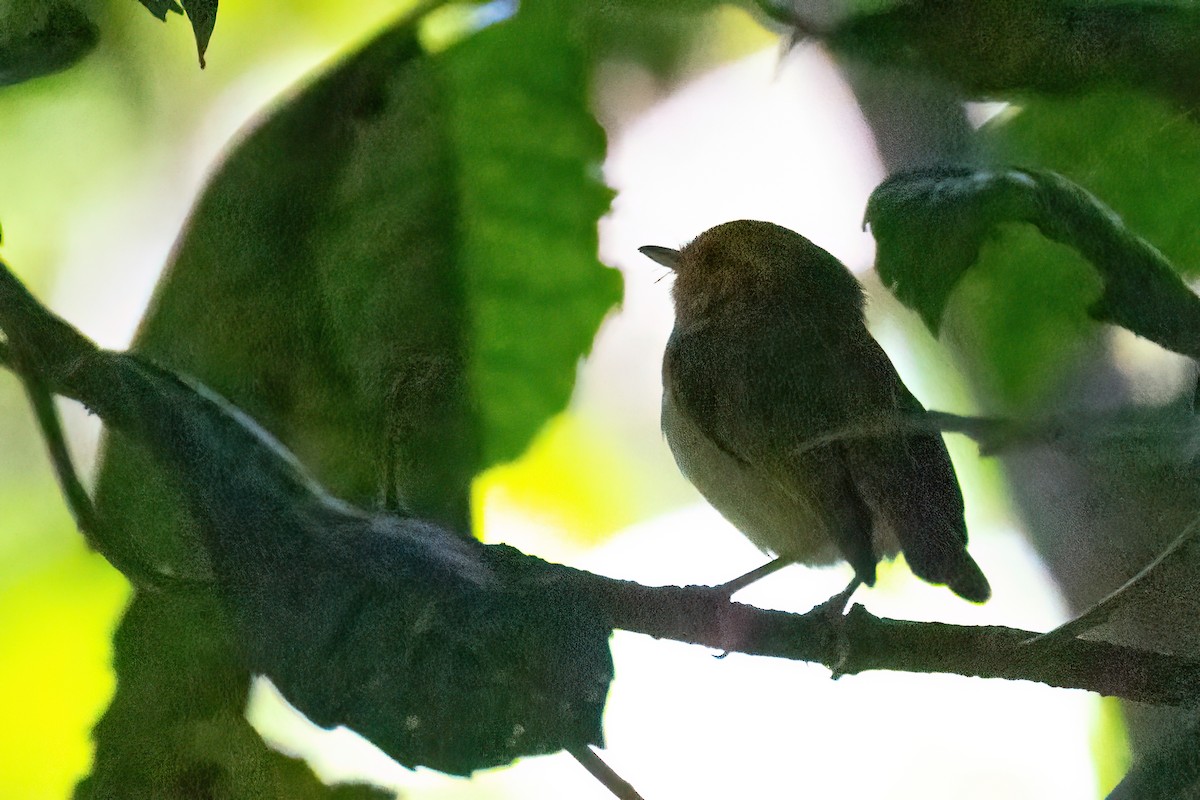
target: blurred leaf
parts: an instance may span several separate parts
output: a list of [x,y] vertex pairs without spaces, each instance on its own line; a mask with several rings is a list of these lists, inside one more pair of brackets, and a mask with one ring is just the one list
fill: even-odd
[[86,14],[70,2],[11,2],[7,0],[0,12],[0,87],[15,84],[61,71],[70,67],[95,47],[99,38],[99,30]]
[[693,43],[704,30],[702,17],[724,5],[716,0],[617,0],[603,3],[577,3],[576,16],[595,60],[610,59],[636,62],[658,76],[668,75],[675,71]]
[[983,243],[977,263],[963,275],[948,301],[943,320],[945,340],[972,356],[960,362],[972,371],[969,377],[978,393],[996,405],[992,409],[1017,414],[1038,406],[1071,374],[1070,369],[1103,331],[1087,310],[1101,293],[1102,281],[1093,267],[1071,247],[1049,241],[1030,225],[1008,224],[999,226]]
[[[554,2],[529,2],[516,18],[481,32],[432,57],[421,51],[410,23],[400,22],[290,100],[240,141],[199,200],[135,342],[136,350],[213,387],[282,440],[335,495],[364,506],[377,501],[384,465],[398,454],[401,497],[415,514],[467,531],[470,481],[487,464],[517,455],[544,420],[567,404],[577,366],[606,310],[620,297],[619,276],[596,263],[597,223],[610,197],[596,177],[605,141],[587,110],[586,61],[565,33],[569,20]],[[229,741],[241,742],[241,711],[249,676],[233,655],[234,641],[214,609],[144,595],[121,626],[121,641],[128,652],[158,653],[156,664],[139,670],[132,657],[118,662],[118,696],[100,728],[96,778],[132,769],[131,781],[151,780],[164,763],[191,765],[213,761],[197,749],[178,757],[164,753],[230,726]],[[142,548],[148,561],[189,575],[209,568],[173,481],[128,439],[114,435],[107,443],[97,486],[98,512]],[[244,756],[204,769],[203,786],[224,796],[254,796],[240,777],[260,765],[257,744],[247,744]],[[146,745],[132,731],[151,734],[175,723],[180,727],[148,761],[135,752]],[[203,719],[187,711],[191,692],[209,693],[211,709]],[[174,683],[159,672],[183,671],[191,677]]]
[[1191,5],[1156,2],[1111,3],[1013,0],[911,0],[882,11],[854,16],[826,31],[809,31],[837,52],[878,65],[917,70],[954,84],[970,96],[1005,96],[1017,92],[1071,93],[1102,86],[1135,86],[1169,97],[1191,108],[1200,103],[1200,9]]
[[1073,247],[1096,268],[1104,282],[1100,296],[1087,310],[1095,320],[1119,325],[1177,352],[1200,358],[1200,300],[1189,290],[1159,251],[1125,227],[1117,215],[1081,187],[1054,173],[1019,169],[997,170],[939,167],[894,175],[877,188],[868,202],[867,217],[878,244],[877,269],[902,302],[918,310],[929,326],[936,331],[951,290],[977,258],[984,239],[996,225],[1014,222],[1032,223],[1045,238]]
[[656,482],[662,475],[621,449],[609,430],[568,410],[543,427],[520,459],[489,469],[476,480],[473,489],[477,508],[509,507],[554,528],[555,541],[591,547],[626,527],[670,506]]
[[205,68],[205,55],[216,20],[218,0],[157,0],[138,0],[158,19],[165,21],[168,12],[186,14],[192,26],[196,41],[200,67]]
[[[483,466],[517,455],[543,421],[566,404],[579,357],[586,351],[599,320],[619,295],[619,275],[596,265],[596,224],[609,195],[592,175],[603,155],[603,137],[585,109],[586,85],[577,53],[562,37],[553,13],[532,18],[536,4],[516,20],[483,32],[429,61],[409,42],[388,58],[366,55],[315,85],[263,124],[229,157],[201,200],[136,340],[136,348],[216,389],[281,438],[334,494],[361,505],[376,501],[390,434],[400,438],[402,495],[413,512],[466,529],[469,482]],[[138,535],[154,561],[194,570],[195,548],[177,534],[185,525],[165,477],[115,438],[98,481],[98,506]]]
[[1102,793],[1108,794],[1128,771],[1131,761],[1130,742],[1125,720],[1120,701],[1115,698],[1100,698],[1097,711],[1098,716],[1091,740],[1091,748],[1096,769],[1098,787]]
[[[131,797],[183,798],[198,797],[255,800],[270,798],[381,800],[391,794],[365,786],[326,787],[302,762],[270,750],[244,718],[250,676],[238,658],[239,648],[230,636],[223,606],[209,593],[138,596],[127,611],[115,641],[114,665],[119,678],[117,695],[93,734],[97,744],[92,774],[76,787],[76,800]],[[159,638],[146,637],[146,631],[154,631]]]

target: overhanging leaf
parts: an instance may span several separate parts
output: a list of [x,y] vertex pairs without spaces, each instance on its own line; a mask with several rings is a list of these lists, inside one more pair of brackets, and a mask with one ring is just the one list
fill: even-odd
[[205,54],[215,25],[218,5],[218,0],[182,0],[183,7],[191,23],[196,41],[200,67],[203,69],[206,65]]
[[1103,282],[1102,294],[1087,311],[1097,321],[1120,325],[1167,348],[1194,357],[1200,357],[1200,300],[1189,290],[1159,251],[1128,229],[1114,212],[1079,186],[1054,173],[1021,169],[991,170],[944,167],[897,174],[880,185],[869,200],[866,218],[877,241],[877,266],[881,277],[904,303],[917,310],[936,333],[948,298],[963,273],[975,262],[984,239],[995,227],[1007,223],[1032,223],[1045,238],[1074,248],[1096,268]]
[[[171,473],[202,533],[217,578],[209,588],[164,584],[139,610],[160,616],[149,627],[174,633],[171,649],[136,635],[137,626],[123,627],[124,674],[154,689],[148,730],[161,739],[140,751],[141,769],[130,775],[102,770],[87,786],[97,795],[147,784],[185,795],[245,794],[266,753],[241,716],[247,670],[268,676],[291,702],[320,726],[351,726],[406,767],[424,766],[463,775],[517,758],[602,743],[601,716],[612,672],[606,619],[582,590],[555,578],[554,568],[501,545],[484,545],[424,520],[358,509],[330,497],[278,442],[212,392],[129,354],[105,352],[48,311],[0,263],[0,318],[8,365],[51,390],[80,401],[111,426],[138,441]],[[208,620],[201,636],[190,636],[193,615]],[[249,741],[246,753],[222,729]],[[146,750],[160,755],[145,765]],[[101,727],[121,725],[108,716]],[[222,642],[226,627],[236,634]]]
[[[469,527],[468,492],[473,475],[497,459],[516,455],[546,418],[566,405],[577,364],[604,313],[620,296],[617,275],[596,263],[596,221],[606,208],[609,192],[593,177],[603,154],[603,138],[588,112],[584,62],[557,4],[527,3],[516,17],[431,57],[418,46],[411,23],[399,23],[283,105],[239,143],[199,200],[134,345],[156,361],[198,378],[240,406],[287,445],[335,495],[364,506],[378,501],[386,465],[395,460],[400,496],[411,511],[465,532]],[[209,571],[199,536],[172,482],[140,449],[117,436],[108,439],[96,491],[101,516],[137,542],[149,562],[189,575]],[[97,762],[97,770],[138,770],[138,736],[122,726],[101,726],[108,763]],[[147,616],[126,619],[120,634],[152,648],[173,649],[176,635]],[[120,673],[114,708],[149,698],[140,676]],[[194,615],[184,622],[209,637],[217,620]],[[223,674],[234,692],[241,691],[249,673]],[[176,708],[186,697],[164,697],[158,703]]]
[[156,0],[138,0],[159,20],[165,21],[168,12],[186,14],[192,26],[196,42],[200,67],[205,68],[205,55],[215,24],[219,0]]
[[805,30],[841,54],[886,67],[918,70],[954,85],[970,96],[1007,96],[1020,92],[1075,93],[1102,86],[1129,86],[1152,91],[1194,109],[1200,99],[1200,9],[1185,3],[997,0],[907,0],[880,11],[856,15],[825,30]]
[[183,14],[183,9],[176,0],[139,0],[155,17],[164,22],[168,12],[173,12],[179,14]]

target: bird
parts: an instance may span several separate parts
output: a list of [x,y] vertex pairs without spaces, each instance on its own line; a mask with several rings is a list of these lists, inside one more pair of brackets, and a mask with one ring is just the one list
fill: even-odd
[[875,585],[877,563],[902,551],[912,573],[929,583],[944,586],[968,601],[984,603],[992,592],[983,571],[968,553],[963,497],[941,433],[915,425],[924,411],[865,324],[863,286],[838,259],[797,232],[765,221],[737,220],[712,227],[678,250],[654,245],[639,248],[640,252],[673,271],[675,322],[663,358],[662,430],[681,472],[734,527],[775,560],[723,586],[731,593],[787,564],[827,565],[847,561],[855,572],[847,589],[830,599],[844,606],[860,584]]

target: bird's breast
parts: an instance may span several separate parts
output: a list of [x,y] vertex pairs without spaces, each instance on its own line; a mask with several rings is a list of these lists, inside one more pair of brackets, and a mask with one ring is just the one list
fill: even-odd
[[757,466],[727,452],[709,438],[675,402],[669,389],[664,391],[662,409],[662,429],[681,472],[719,513],[763,551],[813,565],[835,563],[841,555],[826,531],[826,524],[811,498],[786,493]]

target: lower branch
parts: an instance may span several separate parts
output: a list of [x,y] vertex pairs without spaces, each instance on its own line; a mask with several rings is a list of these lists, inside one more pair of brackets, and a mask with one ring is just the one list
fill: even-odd
[[953,674],[975,677],[1033,681],[1061,688],[1074,688],[1151,704],[1186,705],[1200,701],[1200,661],[1098,641],[1079,639],[1041,644],[1034,632],[999,626],[968,626],[884,619],[856,604],[840,622],[820,612],[798,614],[762,609],[730,601],[723,592],[709,587],[649,587],[560,567],[552,568],[606,611],[614,628],[711,647],[719,650],[837,665],[837,674],[855,674],[871,670]]

